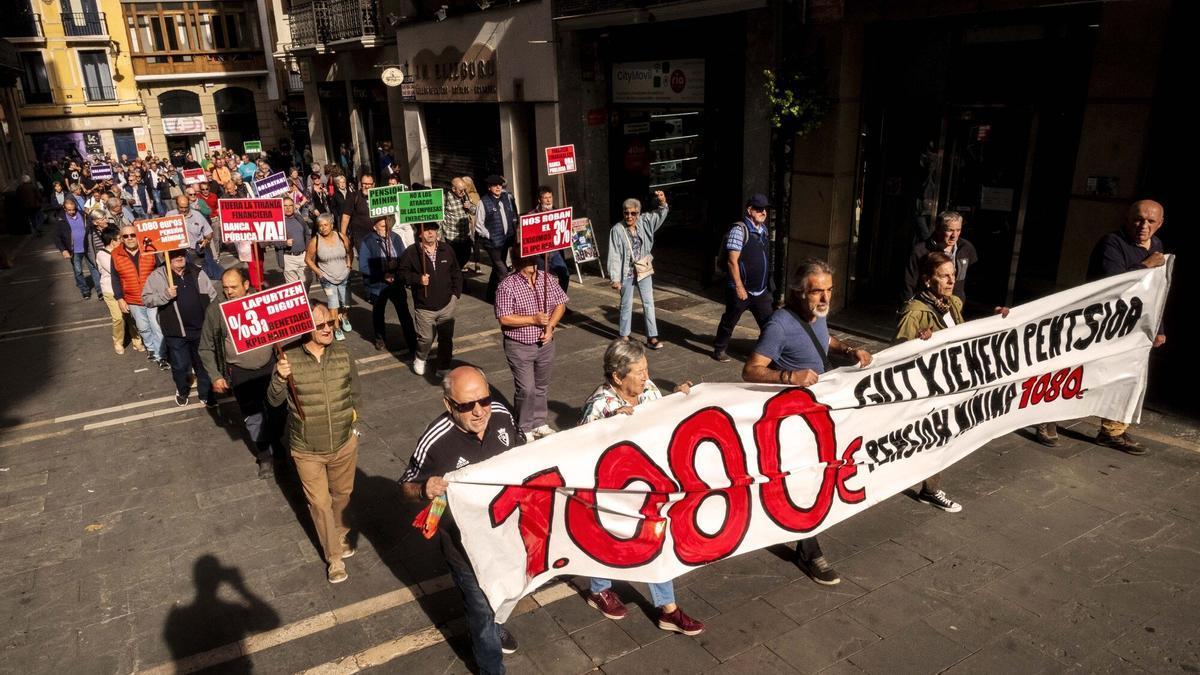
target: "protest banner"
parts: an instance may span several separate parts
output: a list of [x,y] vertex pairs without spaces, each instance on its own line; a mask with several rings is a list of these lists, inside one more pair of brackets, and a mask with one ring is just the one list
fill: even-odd
[[256,196],[260,198],[268,198],[281,196],[288,191],[288,180],[286,174],[281,171],[272,174],[262,179],[255,180],[253,184]]
[[519,221],[519,250],[522,257],[535,256],[571,247],[571,239],[572,207],[521,215]]
[[426,222],[439,222],[444,220],[444,197],[442,189],[430,189],[432,190],[406,191],[397,193],[396,224],[412,224]]
[[262,149],[262,145],[260,140],[254,140],[250,141],[245,141],[243,145],[245,154],[261,153]]
[[198,168],[194,169],[185,169],[182,171],[183,179],[185,185],[195,185],[199,183],[207,181],[207,177],[203,168]]
[[449,504],[477,577],[499,621],[504,622],[519,599],[559,574],[661,583],[700,566],[763,547],[812,536],[942,471],[997,436],[1038,423],[1092,416],[1136,422],[1145,391],[1148,357],[1167,297],[1173,258],[1166,266],[1098,280],[1012,309],[1010,313],[967,322],[881,351],[868,368],[846,367],[827,372],[810,388],[755,384],[705,384],[634,408],[633,415],[621,415],[562,432],[447,475]]
[[399,196],[406,188],[400,184],[373,188],[367,191],[369,215],[374,218],[395,214],[399,205]]
[[547,174],[551,176],[574,172],[577,170],[576,167],[575,148],[573,144],[560,146],[548,147],[545,150]]
[[290,283],[221,303],[220,307],[227,331],[237,354],[242,354],[253,349],[279,343],[312,331],[315,327],[303,280]]
[[218,210],[222,240],[227,243],[283,241],[287,239],[283,213],[283,200],[278,198],[267,199],[218,199]]
[[108,164],[96,164],[91,166],[90,171],[91,177],[95,180],[111,180],[113,175],[112,165]]
[[180,214],[134,221],[134,225],[137,230],[138,244],[142,252],[161,253],[189,248],[190,244],[184,217]]

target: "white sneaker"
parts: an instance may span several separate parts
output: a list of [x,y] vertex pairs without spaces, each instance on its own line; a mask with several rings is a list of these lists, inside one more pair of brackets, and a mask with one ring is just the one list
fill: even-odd
[[526,444],[534,442],[537,438],[534,431],[524,431],[520,432],[522,435]]
[[548,424],[544,424],[531,430],[531,434],[536,438],[543,438],[556,433],[556,429],[551,428]]
[[419,375],[424,375],[426,370],[426,361],[422,359],[418,358],[414,358],[412,368],[414,374]]

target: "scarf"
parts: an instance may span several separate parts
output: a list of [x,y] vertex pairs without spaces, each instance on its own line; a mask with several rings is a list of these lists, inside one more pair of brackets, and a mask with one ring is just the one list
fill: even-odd
[[943,316],[951,312],[951,307],[949,302],[945,299],[933,293],[930,289],[926,287],[916,297],[920,300],[933,307],[939,317]]

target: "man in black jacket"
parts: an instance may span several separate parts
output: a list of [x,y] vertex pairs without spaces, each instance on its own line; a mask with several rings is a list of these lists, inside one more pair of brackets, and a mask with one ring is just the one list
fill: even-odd
[[405,251],[400,260],[400,271],[412,291],[417,339],[417,351],[413,364],[414,374],[423,375],[435,332],[438,344],[437,376],[442,377],[449,368],[453,354],[453,335],[457,302],[462,293],[463,281],[460,265],[451,246],[439,238],[439,222],[427,222],[420,225],[419,242]]
[[189,373],[195,372],[198,396],[209,407],[216,405],[212,392],[212,383],[199,354],[200,338],[207,307],[216,294],[215,286],[205,273],[193,265],[189,265],[186,251],[173,251],[168,254],[170,271],[165,267],[158,268],[148,277],[141,294],[145,305],[158,308],[157,317],[163,333],[172,374],[176,387],[176,403],[180,406],[187,405],[190,388]]

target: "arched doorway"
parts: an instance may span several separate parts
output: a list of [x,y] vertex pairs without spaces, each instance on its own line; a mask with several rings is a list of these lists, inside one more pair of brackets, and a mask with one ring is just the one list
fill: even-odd
[[182,165],[184,154],[191,153],[197,162],[207,150],[204,119],[201,111],[200,98],[196,93],[185,90],[169,90],[157,96],[168,153],[176,167]]
[[254,96],[250,90],[240,87],[228,87],[218,91],[214,95],[218,129],[223,147],[242,153],[244,141],[261,140]]

